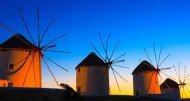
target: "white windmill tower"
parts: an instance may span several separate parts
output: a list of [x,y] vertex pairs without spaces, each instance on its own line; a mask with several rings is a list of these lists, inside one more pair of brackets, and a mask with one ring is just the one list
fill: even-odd
[[[159,79],[162,80],[163,80],[163,79],[160,74],[161,73],[166,76],[169,76],[163,72],[161,71],[165,70],[170,69],[170,67],[168,68],[160,68],[161,66],[166,60],[170,55],[167,55],[161,62],[160,60],[163,47],[161,47],[158,57],[157,58],[156,50],[154,44],[153,44],[155,60],[156,60],[156,65],[153,65],[152,61],[150,59],[150,57],[149,57],[147,52],[145,48],[144,50],[148,58],[149,62],[145,61],[142,61],[138,67],[137,65],[137,68],[133,71],[132,76],[133,74],[134,91],[134,95],[138,96],[150,94],[161,94],[159,83]],[[145,86],[138,85],[141,84]]]
[[27,33],[32,41],[32,43],[26,39],[23,35],[19,34],[15,34],[12,30],[5,25],[1,23],[0,22],[0,27],[1,27],[6,30],[11,34],[13,35],[11,38],[4,42],[0,45],[0,78],[3,79],[0,84],[3,82],[7,83],[6,86],[19,87],[36,87],[40,88],[42,85],[42,68],[41,64],[43,59],[44,63],[50,72],[59,87],[59,84],[55,78],[49,66],[46,61],[47,60],[51,61],[53,63],[57,66],[67,71],[67,70],[55,62],[43,53],[45,52],[43,51],[65,53],[67,52],[51,49],[57,45],[53,44],[56,40],[64,36],[64,35],[55,38],[47,43],[43,45],[42,46],[42,42],[48,31],[50,26],[51,26],[55,19],[54,17],[49,24],[47,26],[44,32],[42,33],[41,34],[40,27],[40,17],[38,8],[37,10],[37,17],[38,35],[38,39],[36,42],[33,38],[33,33],[31,33],[23,15],[21,10],[19,8],[19,12],[24,25],[26,29]]
[[[89,95],[104,96],[109,95],[109,74],[107,67],[102,59],[101,59],[93,52],[91,52],[81,63],[80,62],[76,68],[76,87],[78,93],[82,95]],[[98,72],[96,76],[94,73],[94,71],[97,71],[98,69]],[[104,80],[102,80],[102,77],[104,77]]]
[[[124,62],[124,60],[120,60],[120,58],[124,56],[126,53],[123,54],[119,56],[114,59],[112,59],[116,49],[118,47],[119,41],[117,43],[112,52],[110,56],[109,57],[108,50],[108,45],[110,34],[109,34],[105,45],[102,39],[100,32],[99,34],[100,40],[104,50],[105,56],[105,58],[104,58],[91,42],[91,44],[98,55],[98,56],[94,53],[92,53],[85,58],[77,67],[76,69],[77,75],[76,74],[77,82],[77,92],[81,92],[81,94],[87,95],[89,95],[85,93],[85,94],[82,92],[94,92],[89,94],[94,95],[100,95],[102,96],[109,95],[110,90],[109,87],[109,69],[111,69],[113,73],[115,81],[116,81],[119,90],[120,92],[120,89],[119,84],[117,79],[116,74],[122,79],[127,82],[127,80],[118,73],[113,67],[114,66],[120,67],[123,68],[128,68],[123,66],[117,65],[117,63]],[[81,81],[86,83],[81,84]],[[91,68],[84,68],[85,66]],[[79,75],[83,75],[84,76],[79,76]],[[87,87],[88,88],[84,88],[84,87]],[[83,69],[80,68],[83,67]],[[86,86],[91,86],[89,87]],[[86,75],[87,74],[89,75]],[[85,82],[86,81],[88,82]]]
[[145,60],[141,62],[135,69],[132,73],[133,77],[133,85],[134,89],[133,87],[134,95],[136,96],[140,96],[148,94],[160,94],[159,82],[158,81],[158,76],[156,72],[156,68],[147,61],[146,62]]

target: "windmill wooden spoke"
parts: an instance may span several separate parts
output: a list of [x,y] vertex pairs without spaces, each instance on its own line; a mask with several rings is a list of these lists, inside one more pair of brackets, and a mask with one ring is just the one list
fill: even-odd
[[40,47],[40,20],[39,9],[37,7],[37,17],[38,29],[38,47]]
[[121,90],[118,82],[114,71],[115,70],[111,69],[113,73],[114,77],[115,80],[118,88],[119,92],[121,92]]
[[125,78],[118,73],[114,68],[113,70],[113,67],[110,68],[121,78],[126,82],[128,82]]
[[51,45],[43,47],[42,50],[48,49],[51,48],[56,47],[55,43],[54,45]]
[[159,68],[161,71],[171,69],[173,66],[165,68]]
[[99,37],[104,51],[106,56],[105,60],[107,61],[108,59],[107,51],[102,39],[101,34],[99,32]]
[[26,79],[28,75],[28,73],[32,64],[33,60],[34,62],[34,57],[36,54],[35,52],[34,54],[28,68],[25,76],[24,79],[22,87],[24,86]]
[[160,62],[161,53],[162,53],[163,46],[162,46],[159,53],[158,62],[158,66]]
[[124,60],[116,60],[118,61],[113,61],[112,64],[115,64],[120,63],[126,61]]
[[7,31],[11,34],[15,36],[20,40],[27,44],[28,45],[34,47],[31,45],[27,42],[21,38],[16,34],[9,28],[3,24],[1,22],[0,25],[3,29],[7,30]]
[[180,80],[180,78],[174,65],[174,69],[179,80]]
[[53,18],[46,28],[43,34],[42,35],[41,39],[40,40],[40,45],[41,43],[42,42],[44,37],[52,24],[55,20],[55,18]]
[[180,76],[181,77],[180,73],[181,75],[180,68],[180,61],[178,64],[179,76],[180,81],[181,80]]
[[185,76],[186,72],[186,66],[184,66],[184,71],[183,80],[184,78],[183,82],[185,82],[185,78],[186,74]]
[[185,87],[190,94],[190,89],[189,91],[188,87],[185,86]]
[[68,72],[68,70],[58,64],[51,59],[49,58],[45,55],[43,56],[45,57],[50,61],[62,69]]
[[147,93],[150,88],[150,86],[152,79],[153,75],[157,72],[153,72],[149,80],[149,82],[147,86],[146,87],[146,91]]
[[145,48],[144,49],[145,53],[150,63],[153,65],[153,64]]
[[25,20],[20,8],[18,9],[22,20],[27,31],[27,32],[29,35],[34,45],[36,46],[36,44],[30,32]]
[[115,61],[122,57],[126,55],[128,53],[125,53],[117,57],[113,60],[111,61]]
[[104,62],[107,62],[102,56],[99,52],[95,47],[92,42],[90,42],[92,46],[96,52],[101,58]]
[[165,59],[160,63],[158,67],[160,67],[167,59],[170,55],[171,54],[167,55]]
[[166,76],[174,80],[176,79],[174,78],[173,77],[168,75],[168,74],[165,73],[160,71],[160,73],[161,73]]
[[113,55],[114,54],[116,49],[118,46],[120,41],[118,41],[113,50],[109,59],[110,61],[112,59]]
[[28,58],[31,54],[30,52],[28,55],[19,61],[14,64],[15,66],[20,63],[27,59],[28,59]]
[[42,50],[45,51],[53,52],[64,53],[71,53],[69,52],[56,50]]
[[[37,73],[33,72],[34,80],[35,86],[36,88],[36,74]],[[33,58],[33,71],[35,71],[35,67],[34,60]],[[40,67],[39,66],[39,68],[40,68]]]
[[189,72],[188,75],[185,77],[184,82],[186,81],[190,74]]
[[49,66],[46,62],[44,58],[42,58],[45,64],[48,69],[48,70],[52,76],[57,85],[58,87],[59,85],[59,84],[51,70]]
[[106,45],[106,53],[108,61],[110,61],[108,55],[108,46],[110,35],[110,33],[109,33],[107,38]]
[[156,52],[154,43],[153,42],[154,54],[156,62],[156,66],[157,66],[156,68],[158,69],[158,63]]
[[128,67],[118,65],[112,65],[114,66],[122,68],[130,68]]
[[51,41],[46,44],[42,46],[42,48],[47,46],[57,40],[65,36],[67,34],[64,34],[62,35],[58,37],[57,37]]

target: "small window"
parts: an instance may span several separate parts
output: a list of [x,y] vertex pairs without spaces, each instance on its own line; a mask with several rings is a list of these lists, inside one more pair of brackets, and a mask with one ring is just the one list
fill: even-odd
[[81,91],[81,87],[78,87],[77,90],[77,91],[80,95]]
[[8,87],[13,87],[13,83],[8,83]]
[[9,67],[8,68],[12,70],[14,69],[14,64],[9,64]]

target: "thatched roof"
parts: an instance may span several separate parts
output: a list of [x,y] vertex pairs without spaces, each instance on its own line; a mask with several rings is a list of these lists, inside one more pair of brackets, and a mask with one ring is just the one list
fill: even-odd
[[91,52],[86,58],[82,60],[83,61],[79,63],[75,69],[79,68],[77,67],[86,66],[105,66],[105,62],[100,58],[93,52]]
[[178,83],[173,80],[172,80],[168,78],[160,85],[160,88],[179,88],[179,87]]
[[137,73],[139,73],[145,71],[155,71],[156,70],[154,66],[149,63],[149,62],[145,60],[141,62],[135,69],[132,73],[132,74]]
[[16,34],[10,38],[2,43],[0,44],[0,48],[20,48],[27,49],[32,48],[35,46],[33,44],[26,39],[23,35],[19,34]]

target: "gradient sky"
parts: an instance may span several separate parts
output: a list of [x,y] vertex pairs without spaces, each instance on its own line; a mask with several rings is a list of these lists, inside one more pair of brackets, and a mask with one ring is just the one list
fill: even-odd
[[[89,42],[92,41],[103,54],[98,35],[98,32],[102,33],[104,40],[110,32],[111,33],[109,49],[113,49],[114,44],[119,40],[121,41],[119,46],[116,52],[115,57],[127,51],[127,55],[123,58],[127,61],[121,64],[131,68],[129,69],[116,68],[117,71],[126,78],[130,82],[126,83],[120,79],[119,80],[120,87],[122,88],[122,92],[118,91],[116,84],[111,73],[110,74],[110,85],[112,94],[126,94],[131,95],[133,92],[132,82],[132,77],[131,73],[140,62],[139,60],[147,59],[143,48],[146,48],[153,62],[154,58],[152,42],[154,42],[156,46],[157,52],[161,46],[164,46],[163,53],[160,59],[162,59],[169,54],[172,54],[167,61],[161,67],[169,67],[173,65],[177,65],[180,61],[182,65],[181,72],[183,72],[183,65],[187,66],[187,73],[190,72],[190,64],[189,60],[190,44],[190,1],[188,0],[48,0],[1,0],[0,5],[0,22],[6,25],[16,33],[22,33],[29,39],[18,12],[18,8],[21,8],[33,35],[37,40],[37,31],[36,8],[39,8],[41,20],[41,31],[43,31],[50,20],[55,16],[56,20],[45,38],[44,43],[61,34],[65,33],[68,35],[55,43],[58,45],[57,50],[63,50],[71,52],[70,54],[50,53],[44,53],[69,70],[69,72],[63,71],[49,62],[59,82],[67,83],[68,84],[75,88],[75,66],[83,60],[93,49]],[[55,83],[46,68],[43,68],[43,87],[57,87]],[[8,32],[1,28],[0,31],[0,42],[4,41],[11,36]],[[176,81],[178,81],[177,77],[173,69],[164,72],[176,78]],[[163,77],[163,79],[167,77]]]

